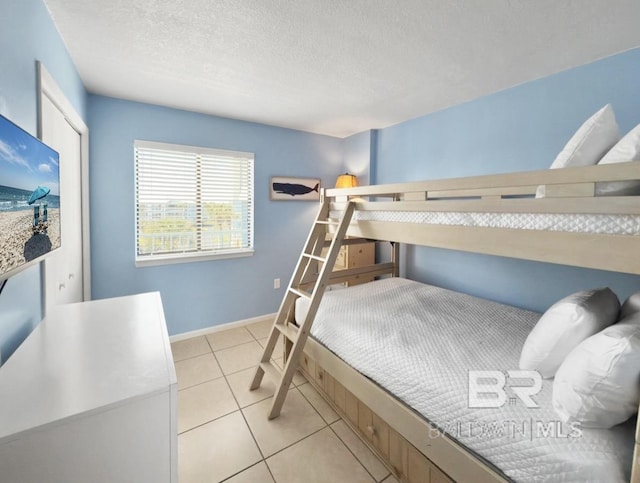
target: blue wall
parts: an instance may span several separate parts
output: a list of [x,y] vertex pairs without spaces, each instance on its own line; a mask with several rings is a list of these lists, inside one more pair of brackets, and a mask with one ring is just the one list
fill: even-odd
[[[337,176],[343,169],[341,139],[223,118],[92,95],[89,99],[89,125],[91,129],[91,197],[92,287],[94,299],[157,290],[161,292],[170,334],[175,334],[275,312],[279,304],[317,210],[317,203],[308,202],[270,201],[268,191],[270,177],[280,175],[322,178],[323,185],[333,185]],[[255,252],[254,257],[139,268],[135,268],[134,171],[133,145],[135,139],[253,152],[255,156]],[[281,278],[281,289],[273,290],[273,278]]]
[[[0,17],[6,20],[0,32],[0,112],[35,135],[37,125],[35,60],[42,60],[91,130],[91,192],[93,296],[99,298],[153,290],[162,291],[170,332],[174,334],[276,311],[284,289],[273,290],[273,278],[280,278],[285,287],[316,209],[313,203],[268,201],[268,180],[271,175],[318,176],[327,187],[333,184],[337,173],[348,170],[377,183],[546,168],[580,123],[605,103],[612,102],[622,131],[628,130],[640,121],[640,48],[379,131],[369,131],[342,140],[334,138],[95,96],[88,96],[42,0],[3,0],[0,4]],[[133,162],[133,139],[143,139],[256,152],[256,255],[248,258],[135,269],[134,263]],[[640,277],[440,250],[422,248],[406,250],[408,276],[533,309],[542,310],[562,295],[588,286],[611,285],[621,298],[640,288]],[[37,266],[12,278],[0,297],[0,348],[5,358],[41,319],[40,274]]]
[[[640,48],[519,86],[379,131],[371,170],[374,183],[387,183],[539,169],[546,169],[577,128],[593,113],[607,103],[612,103],[622,134],[640,122]],[[406,249],[407,276],[415,279],[527,308],[541,311],[566,294],[582,289],[608,285],[622,298],[640,289],[640,277],[496,257],[420,247]]]
[[[1,0],[0,5],[0,17],[3,21],[0,31],[0,113],[34,135],[37,134],[36,60],[40,60],[57,82],[80,115],[86,117],[86,92],[64,45],[42,0]],[[3,362],[39,322],[41,318],[40,270],[36,265],[10,279],[0,297],[0,348]]]
[[345,172],[356,175],[360,185],[369,185],[371,178],[370,168],[375,145],[375,131],[367,131],[347,137],[342,140],[342,148],[345,170]]

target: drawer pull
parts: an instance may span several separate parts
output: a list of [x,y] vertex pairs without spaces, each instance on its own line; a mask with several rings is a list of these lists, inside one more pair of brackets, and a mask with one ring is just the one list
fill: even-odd
[[321,380],[323,380],[323,376],[324,374],[325,373],[321,372],[318,374],[318,378]]
[[372,425],[368,425],[366,428],[367,432],[372,436],[374,436],[376,433],[376,428]]

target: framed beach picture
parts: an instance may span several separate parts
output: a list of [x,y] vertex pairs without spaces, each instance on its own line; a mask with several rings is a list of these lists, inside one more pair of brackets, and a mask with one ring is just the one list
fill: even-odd
[[316,178],[305,178],[283,177],[273,176],[270,181],[270,200],[283,200],[287,201],[292,200],[318,201],[320,198],[320,184],[321,180]]
[[61,247],[59,154],[5,117],[0,116],[0,281],[4,280],[27,267],[36,263],[51,252]]

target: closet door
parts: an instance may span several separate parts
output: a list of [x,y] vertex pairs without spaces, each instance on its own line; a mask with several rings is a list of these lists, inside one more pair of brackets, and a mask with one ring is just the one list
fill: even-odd
[[45,260],[45,315],[51,307],[60,304],[79,302],[83,300],[83,246],[81,160],[81,136],[71,125],[52,101],[46,95],[42,97],[42,141],[60,153],[60,161],[61,247]]

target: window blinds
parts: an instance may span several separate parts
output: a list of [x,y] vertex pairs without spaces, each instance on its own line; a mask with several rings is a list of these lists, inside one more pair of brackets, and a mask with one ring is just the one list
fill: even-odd
[[165,261],[202,256],[213,258],[253,253],[253,153],[247,153],[142,141],[135,141],[136,188],[136,263],[148,261]]

